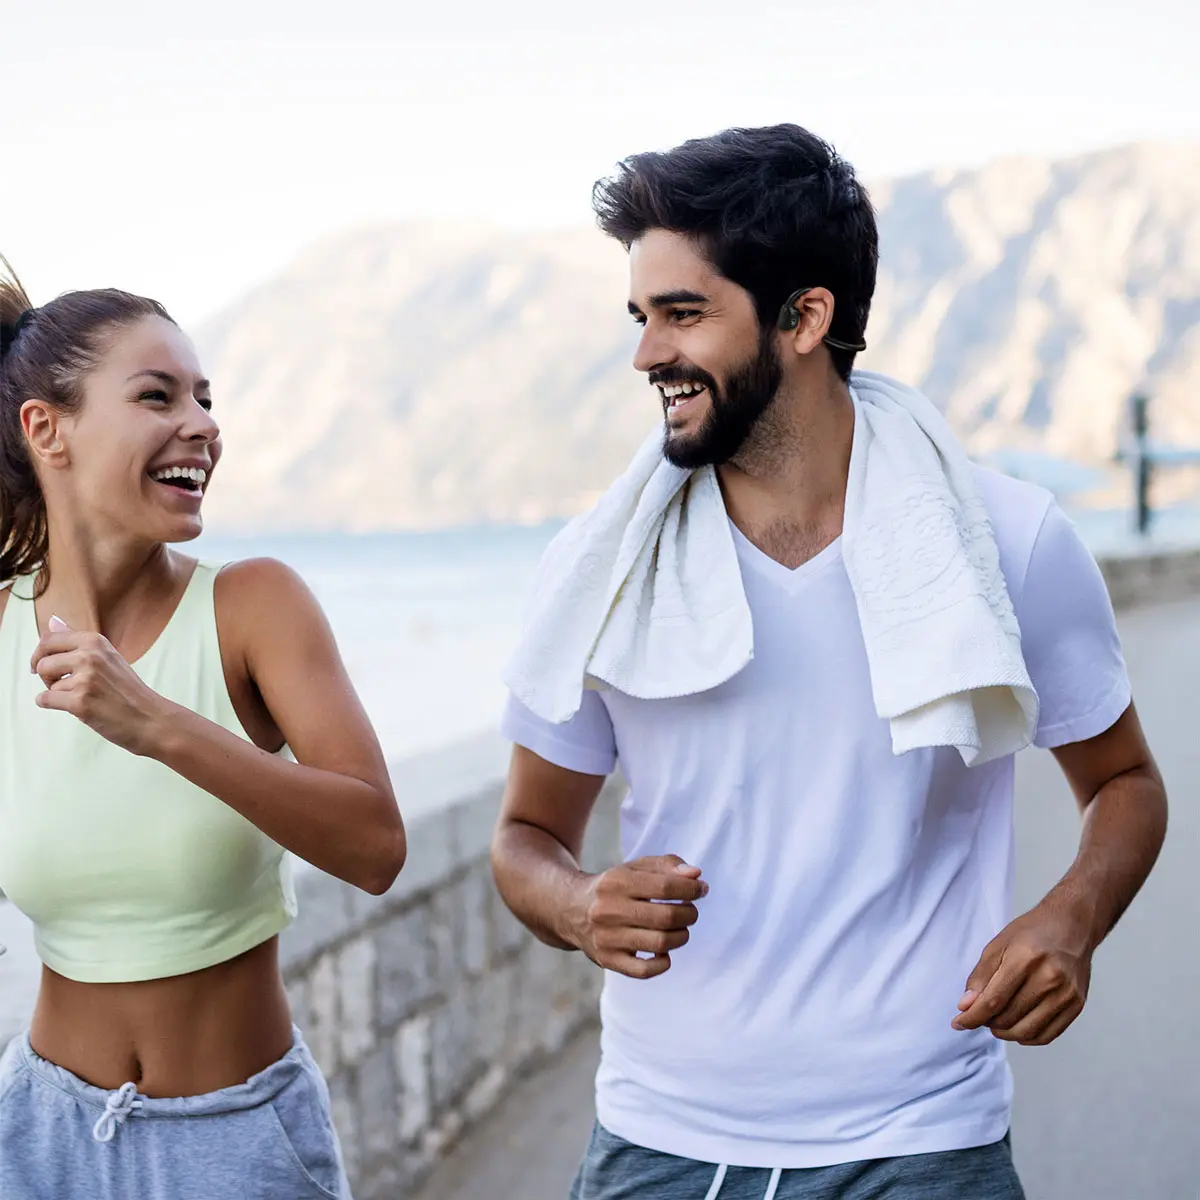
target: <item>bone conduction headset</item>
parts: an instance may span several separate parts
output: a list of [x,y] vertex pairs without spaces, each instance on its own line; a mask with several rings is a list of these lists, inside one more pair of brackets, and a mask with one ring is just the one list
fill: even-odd
[[[800,320],[800,313],[794,303],[802,296],[813,289],[813,285],[795,290],[786,300],[780,311],[777,324],[779,329],[786,332],[797,328]],[[867,345],[863,339],[853,343],[842,341],[827,335],[822,339],[826,345],[846,351],[857,352],[865,351]]]

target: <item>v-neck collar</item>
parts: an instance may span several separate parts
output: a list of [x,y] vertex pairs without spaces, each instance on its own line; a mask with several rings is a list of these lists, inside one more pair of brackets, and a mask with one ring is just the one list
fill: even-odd
[[838,536],[814,556],[795,568],[788,568],[760,549],[738,529],[733,520],[729,518],[729,525],[738,553],[739,560],[774,583],[793,593],[798,592],[817,575],[842,558],[842,534]]

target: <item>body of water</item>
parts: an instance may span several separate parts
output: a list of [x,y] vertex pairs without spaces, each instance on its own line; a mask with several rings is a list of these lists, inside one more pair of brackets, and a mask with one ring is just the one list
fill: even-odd
[[231,538],[207,534],[182,550],[218,561],[267,556],[282,560],[298,571],[315,593],[328,616],[349,671],[390,760],[443,745],[458,738],[496,725],[505,693],[499,674],[518,634],[534,571],[543,549],[560,526],[548,524],[534,527],[496,526],[430,533],[291,535]]
[[[286,561],[305,578],[326,610],[352,677],[390,759],[441,746],[473,732],[495,727],[505,695],[499,672],[516,639],[537,561],[559,524],[532,527],[492,526],[431,533],[288,535],[232,538],[206,534],[192,546],[193,551],[216,561],[266,555]],[[1137,548],[1128,511],[1072,513],[1085,539],[1097,553],[1128,552]],[[1150,546],[1200,543],[1200,508],[1188,507],[1157,514]]]

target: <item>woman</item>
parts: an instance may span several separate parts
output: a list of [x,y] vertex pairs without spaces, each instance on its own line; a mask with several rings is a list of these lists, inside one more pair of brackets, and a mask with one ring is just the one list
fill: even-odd
[[350,684],[319,606],[296,575],[278,562],[259,558],[218,568],[170,548],[201,533],[201,505],[222,450],[211,398],[194,349],[160,304],[112,289],[69,293],[35,310],[13,276],[0,279],[0,586],[0,676],[0,887],[32,920],[44,974],[31,1027],[0,1059],[0,1196],[34,1200],[65,1197],[286,1198],[349,1196],[324,1083],[290,1017],[277,959],[277,936],[296,913],[284,850],[371,893],[385,892],[403,864],[406,839],[379,745]]

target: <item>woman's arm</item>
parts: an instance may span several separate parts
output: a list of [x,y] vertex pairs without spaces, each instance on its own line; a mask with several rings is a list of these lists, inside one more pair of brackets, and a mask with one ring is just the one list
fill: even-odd
[[66,631],[47,634],[34,654],[34,667],[48,685],[37,701],[42,707],[70,712],[109,740],[135,753],[156,759],[236,810],[276,842],[319,868],[369,892],[380,894],[391,886],[406,857],[405,833],[378,741],[346,673],[329,627],[312,593],[292,570],[273,560],[251,560],[226,569],[217,585],[231,590],[221,631],[223,654],[243,657],[246,671],[298,762],[286,761],[151,691],[101,634]]

